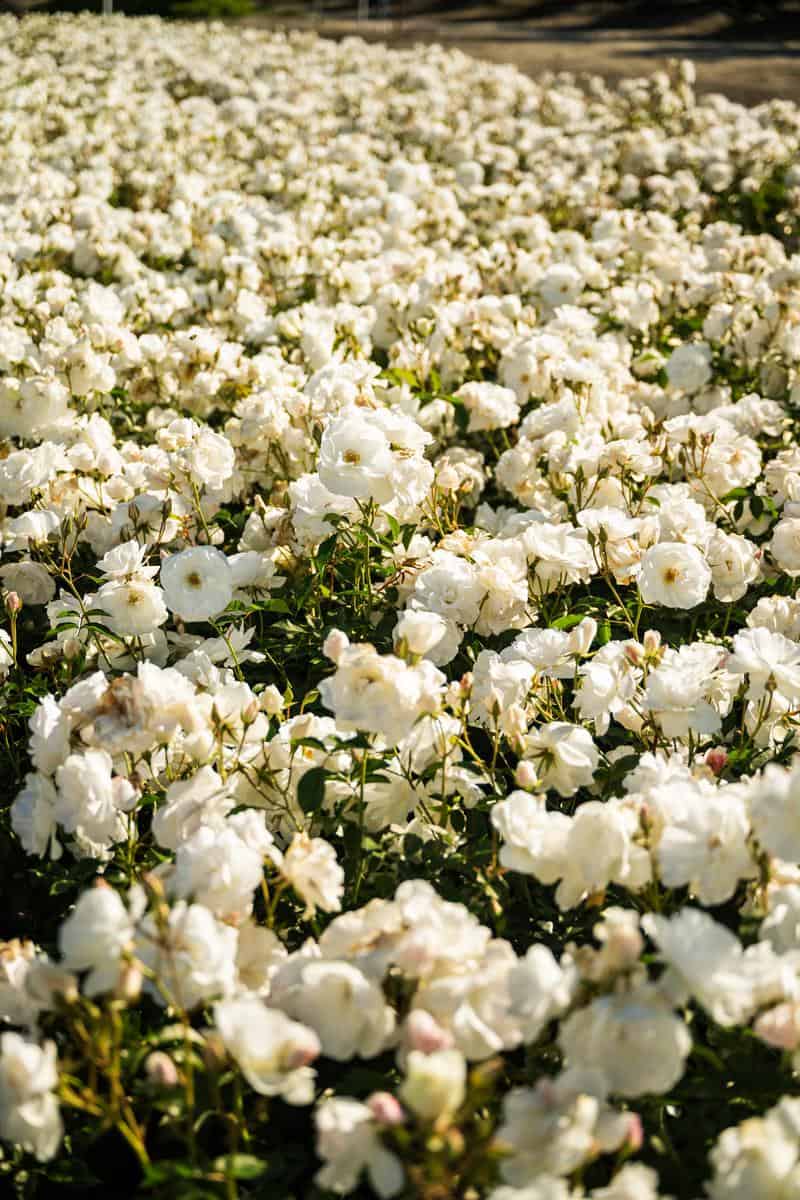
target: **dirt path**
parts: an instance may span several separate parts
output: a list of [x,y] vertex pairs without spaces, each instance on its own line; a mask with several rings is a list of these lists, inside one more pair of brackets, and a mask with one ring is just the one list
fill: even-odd
[[399,46],[440,42],[457,48],[477,58],[514,65],[532,77],[548,69],[599,74],[612,81],[628,76],[647,74],[664,66],[669,58],[688,57],[696,63],[699,91],[720,92],[749,105],[774,98],[800,100],[800,26],[796,37],[780,41],[722,39],[679,27],[664,31],[613,29],[576,29],[565,23],[491,18],[491,5],[482,10],[450,11],[446,17],[413,16],[403,20],[358,20],[333,16],[308,17],[288,11],[273,18],[261,16],[248,19],[246,23],[317,30],[321,35],[336,38],[357,35],[368,41],[383,41]]

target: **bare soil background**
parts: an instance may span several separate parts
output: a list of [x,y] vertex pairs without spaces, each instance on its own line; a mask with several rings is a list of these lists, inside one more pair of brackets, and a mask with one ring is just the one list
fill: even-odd
[[380,0],[370,0],[370,20],[357,20],[357,6],[329,0],[301,3],[277,1],[265,12],[245,19],[244,23],[316,30],[323,36],[338,38],[354,35],[400,47],[439,42],[485,60],[512,64],[533,77],[547,70],[597,74],[613,82],[624,77],[647,74],[664,66],[669,58],[684,57],[695,61],[700,92],[720,92],[747,105],[776,98],[800,101],[800,3],[786,0],[781,4],[744,3],[725,5],[673,2],[621,2],[617,0],[538,0],[499,0],[495,3],[429,2],[422,0],[392,0],[388,17],[382,14]]

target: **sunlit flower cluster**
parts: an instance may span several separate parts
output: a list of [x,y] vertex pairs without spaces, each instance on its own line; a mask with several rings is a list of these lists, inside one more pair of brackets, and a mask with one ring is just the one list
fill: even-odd
[[[618,87],[561,75],[535,81],[436,47],[408,51],[237,28],[81,17],[7,19],[0,20],[0,692],[12,851],[52,884],[62,910],[0,948],[0,1135],[28,1171],[114,1130],[159,1185],[187,1178],[228,1190],[257,1177],[263,1194],[538,1200],[668,1200],[682,1177],[669,1122],[711,1122],[692,1151],[687,1200],[789,1200],[800,1184],[800,888],[800,166],[800,109],[781,100],[752,109],[695,94],[690,63]],[[304,1176],[284,1179],[285,1105],[303,1112]],[[705,1068],[712,1097],[692,1098]]]

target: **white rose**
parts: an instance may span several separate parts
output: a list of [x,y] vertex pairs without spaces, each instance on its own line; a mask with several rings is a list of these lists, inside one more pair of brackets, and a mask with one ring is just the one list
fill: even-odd
[[600,1070],[606,1077],[610,1092],[626,1097],[663,1093],[673,1087],[681,1077],[687,1057],[692,1047],[692,1038],[685,1024],[667,1008],[653,985],[643,985],[630,992],[604,995],[568,1016],[560,1025],[558,1041],[567,1063]]
[[161,565],[161,583],[167,608],[187,622],[206,621],[220,614],[231,601],[234,587],[233,575],[227,559],[223,553],[211,546],[197,546],[170,556]]
[[311,838],[303,832],[298,832],[283,857],[282,873],[305,903],[307,916],[313,915],[317,907],[327,912],[338,912],[341,908],[341,898],[344,887],[344,872],[337,860],[335,851],[331,845],[322,838]]
[[523,739],[523,757],[535,761],[543,788],[555,788],[559,795],[566,797],[571,796],[580,788],[591,784],[599,759],[599,752],[589,732],[582,727],[563,722],[553,722],[532,731]]
[[357,499],[371,499],[378,503],[388,502],[393,496],[391,477],[394,461],[389,441],[384,431],[373,423],[365,410],[347,409],[330,420],[322,436],[317,467],[320,481],[333,495],[342,495]]
[[242,998],[219,1002],[214,1009],[214,1022],[228,1052],[238,1065],[248,1083],[259,1095],[270,1096],[279,1095],[290,1104],[299,1105],[309,1104],[313,1101],[315,1073],[308,1065],[320,1054],[320,1044],[317,1035],[311,1030],[292,1020],[284,1012],[267,1007],[257,998]]
[[671,355],[666,365],[666,372],[671,386],[686,392],[697,392],[712,378],[711,363],[711,348],[703,342],[680,345]]
[[703,555],[695,546],[676,542],[662,542],[646,551],[643,557],[639,582],[639,589],[642,600],[647,604],[660,604],[666,607],[680,609],[689,609],[701,603],[706,597],[712,578],[711,571]]
[[90,970],[83,987],[84,993],[89,997],[113,990],[118,985],[123,955],[133,946],[134,928],[130,915],[118,893],[108,886],[98,886],[83,893],[69,917],[63,923],[59,931],[59,947],[64,965],[74,971]]
[[146,917],[139,927],[136,949],[138,958],[155,973],[157,981],[165,988],[169,1000],[155,982],[148,981],[145,988],[162,1007],[174,1001],[188,1011],[200,1004],[229,995],[233,989],[236,977],[237,930],[217,920],[209,910],[201,905],[179,901],[171,906],[166,929],[162,929],[152,916]]
[[338,1061],[346,1061],[356,1056],[370,1058],[382,1052],[388,1045],[395,1028],[395,1012],[385,1001],[382,989],[353,964],[339,961],[315,960],[302,965],[298,974],[296,964],[290,959],[284,969],[278,972],[273,985],[273,1001],[292,1016],[317,1032],[325,1055]]
[[168,614],[162,589],[146,579],[134,579],[125,580],[113,579],[103,585],[96,594],[92,603],[92,613],[99,613],[112,632],[122,637],[133,637],[151,634],[167,620]]
[[54,1157],[61,1140],[63,1129],[57,1099],[53,1092],[58,1083],[55,1042],[47,1041],[41,1046],[12,1031],[0,1035],[0,1137],[34,1154],[39,1161],[48,1161]]
[[775,527],[769,546],[772,557],[783,572],[793,578],[800,576],[800,517],[783,518]]
[[316,1174],[315,1180],[321,1188],[343,1196],[355,1190],[361,1173],[365,1171],[371,1188],[383,1200],[390,1200],[403,1190],[405,1182],[404,1172],[398,1158],[382,1145],[371,1109],[361,1102],[345,1097],[333,1096],[322,1101],[316,1109],[315,1118],[317,1136],[316,1151],[324,1165]]

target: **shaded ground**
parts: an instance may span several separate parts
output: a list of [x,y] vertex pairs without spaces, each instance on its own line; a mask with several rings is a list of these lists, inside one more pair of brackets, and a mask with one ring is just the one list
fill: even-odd
[[645,74],[664,66],[669,58],[688,57],[696,63],[699,91],[720,92],[748,104],[776,97],[800,102],[800,2],[729,4],[647,0],[581,0],[500,0],[494,3],[471,3],[460,0],[393,0],[393,20],[380,16],[380,0],[370,0],[370,20],[356,20],[357,5],[328,0],[300,4],[280,1],[271,6],[271,13],[249,18],[248,23],[314,28],[323,35],[336,38],[356,34],[370,41],[385,41],[398,46],[443,42],[481,59],[512,64],[533,77],[546,70],[588,71],[614,81],[626,76]]

